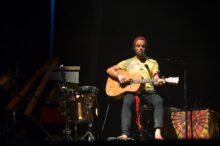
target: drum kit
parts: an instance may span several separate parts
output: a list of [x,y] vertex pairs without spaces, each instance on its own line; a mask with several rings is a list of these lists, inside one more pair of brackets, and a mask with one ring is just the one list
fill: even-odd
[[[72,89],[68,87],[66,83],[71,81],[67,81],[64,76],[65,76],[64,69],[61,68],[60,70],[62,73],[62,77],[63,79],[58,82],[57,89],[57,95],[56,93],[55,101],[59,103],[62,103],[61,114],[64,118],[65,124],[65,128],[61,131],[64,135],[64,139],[69,142],[70,141],[76,141],[80,140],[85,141],[94,141],[96,137],[92,134],[93,122],[95,111],[97,109],[96,105],[98,90],[99,89],[94,86],[84,86],[80,87],[77,89]],[[80,139],[78,135],[77,136],[78,131],[77,130],[79,125],[81,125],[82,124],[87,124],[87,129],[84,134]],[[74,138],[70,135],[72,135],[71,128],[72,125],[74,125]]]

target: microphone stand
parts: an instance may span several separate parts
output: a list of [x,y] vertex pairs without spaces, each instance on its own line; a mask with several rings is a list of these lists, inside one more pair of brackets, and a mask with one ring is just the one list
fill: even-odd
[[[188,111],[187,98],[187,63],[182,60],[177,60],[168,58],[164,59],[155,58],[158,60],[161,60],[169,62],[178,62],[182,63],[184,75],[184,99],[185,107],[184,105],[185,115],[185,137],[186,139],[190,138],[188,136],[188,119],[187,114],[188,116],[187,111]],[[193,136],[192,117],[192,111],[190,111],[191,115],[190,117],[191,119],[190,118],[191,124],[191,137]],[[145,51],[141,51],[141,55],[145,57],[145,58],[147,61],[150,57],[147,56],[144,52]]]
[[185,138],[188,139],[188,123],[187,112],[188,108],[187,103],[187,83],[186,85],[187,79],[187,68],[186,70],[187,66],[186,68],[186,63],[182,62],[183,63],[184,75],[184,98],[185,108],[184,106],[185,112]]
[[190,111],[190,125],[191,129],[190,130],[191,138],[193,138],[193,132],[192,117],[192,110],[191,110],[188,109],[187,98],[187,63],[181,62],[183,63],[184,73],[184,96],[185,108],[184,106],[185,110],[185,138],[188,139],[190,138],[188,134],[188,112],[187,114],[188,110]]
[[[184,60],[179,60],[167,58],[163,59],[155,58],[158,60],[170,62],[178,62],[182,64],[183,68],[184,78],[183,76],[184,80],[184,88],[183,86],[184,90],[183,88],[184,92],[183,90],[184,94],[184,105],[185,103],[183,110],[184,108],[185,114],[185,137],[186,139],[190,138],[188,136],[188,118],[187,114],[188,116],[187,111],[188,111],[187,96],[187,62],[182,61]],[[191,117],[190,115],[191,120],[190,118],[191,122],[191,136],[193,135],[192,118],[192,110],[191,112]],[[150,58],[148,57],[144,54],[143,55],[147,57],[145,58]]]
[[[183,70],[184,76],[183,74],[184,81],[183,85],[184,84],[183,88],[185,89],[183,89],[184,95],[184,108],[183,108],[185,112],[185,137],[186,139],[190,138],[188,136],[188,113],[187,115],[188,110],[187,95],[187,62],[182,61],[184,60],[178,60],[180,61],[168,58],[166,59],[162,59],[166,61],[176,62],[180,62],[182,64]],[[192,116],[191,117],[190,121],[191,120],[192,123]],[[192,126],[191,128],[191,134],[192,132]],[[191,114],[192,115],[192,112]]]

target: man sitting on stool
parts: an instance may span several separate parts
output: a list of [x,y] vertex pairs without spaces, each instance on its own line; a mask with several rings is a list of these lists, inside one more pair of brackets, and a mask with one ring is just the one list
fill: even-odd
[[[154,107],[154,117],[155,139],[157,139],[162,140],[163,138],[161,134],[161,129],[163,126],[163,111],[164,113],[163,104],[163,100],[159,94],[157,94],[156,89],[155,91],[154,85],[162,85],[166,82],[163,78],[159,78],[159,67],[157,61],[152,59],[148,58],[144,53],[148,47],[148,45],[147,40],[143,37],[138,37],[134,40],[133,45],[133,51],[134,49],[136,55],[133,57],[123,61],[107,69],[106,73],[107,72],[109,76],[117,80],[122,84],[128,83],[129,81],[130,80],[126,77],[121,75],[116,71],[120,70],[124,70],[128,72],[129,73],[139,73],[142,75],[143,79],[158,79],[158,81],[153,83],[145,83],[145,90],[141,93],[140,97],[143,102],[147,102],[153,105]],[[132,105],[135,103],[135,94],[130,92],[127,92],[123,98],[123,102],[121,114],[121,136],[117,137],[120,139],[126,140],[130,136],[131,118],[132,113],[131,110]]]

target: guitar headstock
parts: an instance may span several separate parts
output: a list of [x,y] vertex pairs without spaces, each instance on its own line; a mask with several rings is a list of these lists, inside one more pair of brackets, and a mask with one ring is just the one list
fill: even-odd
[[178,84],[179,81],[179,77],[168,77],[170,78],[165,78],[165,81],[169,83]]

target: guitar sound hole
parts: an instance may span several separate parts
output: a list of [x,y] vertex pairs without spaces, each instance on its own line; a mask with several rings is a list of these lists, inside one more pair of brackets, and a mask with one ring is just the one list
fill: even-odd
[[119,87],[122,88],[124,88],[129,85],[129,83],[125,83],[121,84],[119,82]]

